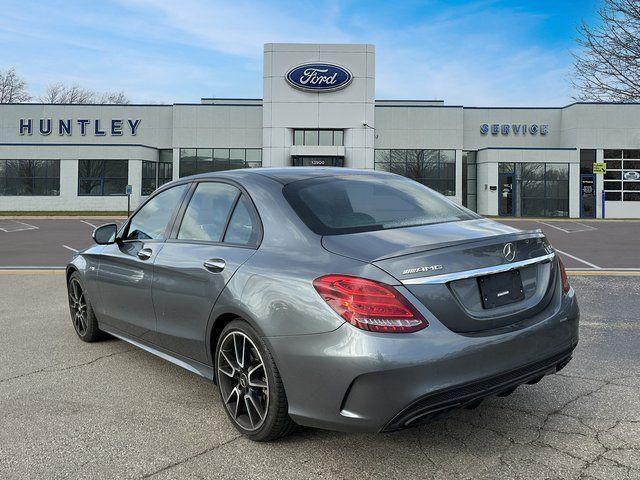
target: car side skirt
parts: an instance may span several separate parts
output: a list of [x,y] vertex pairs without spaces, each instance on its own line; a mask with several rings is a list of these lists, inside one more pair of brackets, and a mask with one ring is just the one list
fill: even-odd
[[200,376],[214,381],[214,372],[212,367],[169,351],[160,347],[138,339],[134,339],[128,336],[124,333],[110,326],[100,324],[100,329],[117,338],[156,356],[172,363]]

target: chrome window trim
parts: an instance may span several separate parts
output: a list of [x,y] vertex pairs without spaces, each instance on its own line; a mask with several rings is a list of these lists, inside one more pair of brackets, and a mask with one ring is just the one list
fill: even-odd
[[464,271],[423,277],[414,278],[402,280],[402,284],[407,285],[442,284],[452,281],[499,273],[523,267],[534,264],[552,261],[555,257],[555,253],[551,253],[546,255],[516,262]]

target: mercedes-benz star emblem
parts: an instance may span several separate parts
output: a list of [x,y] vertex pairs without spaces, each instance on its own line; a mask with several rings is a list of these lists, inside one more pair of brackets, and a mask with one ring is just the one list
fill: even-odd
[[513,261],[515,257],[516,253],[516,251],[515,247],[513,243],[508,243],[504,245],[503,252],[504,258],[509,262]]

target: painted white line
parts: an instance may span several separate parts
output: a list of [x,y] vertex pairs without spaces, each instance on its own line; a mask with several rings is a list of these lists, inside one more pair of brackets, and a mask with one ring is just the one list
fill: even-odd
[[[39,227],[34,225],[19,221],[15,220],[8,220],[5,222],[12,222],[10,223],[3,223],[5,228],[0,228],[3,232],[7,233],[11,233],[15,232],[32,230],[39,229]],[[15,228],[19,225],[26,228]],[[12,226],[16,224],[16,226]]]
[[80,250],[78,250],[76,249],[63,244],[62,247],[66,248],[67,249],[76,253]]
[[539,221],[537,223],[559,230],[565,233],[571,233],[571,231],[556,226],[545,222]]
[[576,224],[585,227],[583,230],[576,230],[579,231],[587,231],[598,230],[598,228],[579,222],[575,222],[575,221],[571,223],[574,224]]
[[575,256],[565,252],[556,248],[555,250],[563,255],[590,266],[591,267],[598,270],[602,270],[602,267],[600,267],[594,264]]
[[94,228],[94,229],[99,227],[97,227],[97,226],[89,222],[84,220],[80,220],[80,222],[84,223]]
[[597,228],[578,222],[570,222],[571,224],[580,225],[585,228],[574,230],[568,230],[557,226],[552,224],[541,221],[537,221],[537,223],[556,229],[568,234],[590,231],[598,230]]

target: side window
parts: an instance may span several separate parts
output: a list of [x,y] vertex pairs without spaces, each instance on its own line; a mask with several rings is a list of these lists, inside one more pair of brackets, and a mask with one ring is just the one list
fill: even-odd
[[226,222],[240,192],[237,188],[225,183],[201,182],[197,187],[185,212],[178,234],[178,239],[220,242],[224,233]]
[[171,217],[188,185],[185,184],[173,187],[158,194],[150,200],[135,214],[130,223],[126,235],[125,240],[136,240],[163,239],[166,228]]
[[224,237],[224,242],[243,245],[257,245],[259,240],[260,232],[258,225],[258,219],[256,218],[249,199],[243,193],[232,215]]

